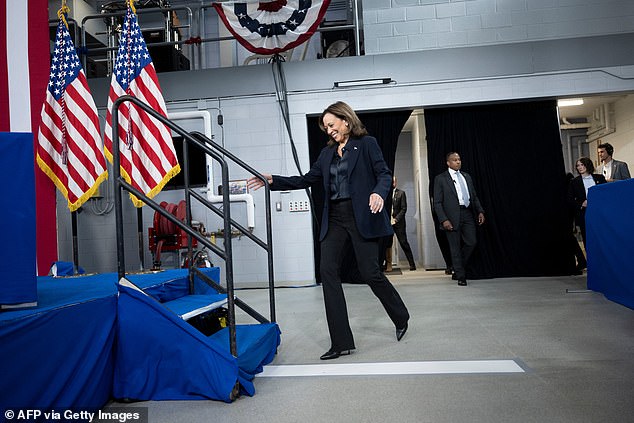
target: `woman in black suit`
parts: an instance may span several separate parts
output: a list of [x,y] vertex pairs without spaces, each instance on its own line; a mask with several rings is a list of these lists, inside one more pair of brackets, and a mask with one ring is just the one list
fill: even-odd
[[568,202],[575,211],[575,223],[580,229],[585,248],[586,242],[586,235],[585,214],[587,206],[587,194],[589,189],[593,186],[607,182],[603,175],[593,173],[595,169],[591,160],[587,157],[580,157],[576,163],[576,168],[579,175],[573,179],[570,183],[568,191]]
[[[320,233],[321,251],[320,271],[327,319],[331,342],[331,348],[319,358],[323,360],[334,359],[351,353],[355,346],[348,318],[346,303],[340,277],[342,267],[350,264],[343,262],[347,248],[351,248],[355,256],[361,280],[369,285],[375,295],[379,299],[396,328],[396,337],[399,342],[408,328],[409,313],[397,291],[381,271],[378,258],[379,239],[393,233],[388,214],[384,207],[384,201],[390,190],[392,178],[376,139],[368,135],[364,126],[350,106],[340,101],[329,106],[321,115],[319,126],[330,138],[328,144],[321,152],[317,160],[306,175],[289,177],[274,175],[265,175],[272,190],[303,189],[321,181],[324,187],[325,197]],[[264,183],[254,177],[248,180],[249,189],[259,189]]]

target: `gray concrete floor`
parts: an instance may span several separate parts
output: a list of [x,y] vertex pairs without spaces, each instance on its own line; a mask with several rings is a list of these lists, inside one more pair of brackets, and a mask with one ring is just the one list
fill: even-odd
[[[150,423],[173,422],[311,422],[431,422],[435,423],[616,422],[634,422],[634,311],[606,299],[599,293],[568,293],[567,290],[583,290],[586,286],[586,276],[476,280],[461,288],[441,271],[404,270],[403,276],[390,276],[411,312],[410,328],[401,342],[396,342],[392,324],[369,288],[362,285],[346,285],[345,290],[357,351],[327,364],[388,362],[509,359],[520,362],[526,373],[369,376],[257,377],[255,381],[256,393],[254,397],[242,397],[231,404],[213,401],[171,401],[110,404],[104,409],[148,407]],[[276,293],[278,323],[282,331],[282,343],[272,365],[325,364],[318,358],[329,346],[320,286],[299,288],[279,288]],[[239,290],[238,296],[265,314],[268,310],[266,290]]]

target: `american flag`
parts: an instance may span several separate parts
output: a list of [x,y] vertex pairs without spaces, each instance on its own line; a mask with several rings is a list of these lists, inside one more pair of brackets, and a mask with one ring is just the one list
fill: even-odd
[[[48,0],[32,0],[26,1],[0,0],[0,132],[18,132],[36,134],[39,126],[40,118],[40,110],[44,100],[49,71],[50,51],[48,19]],[[39,275],[46,275],[52,262],[57,259],[56,190],[51,180],[35,166],[34,160],[36,192],[36,246]]]
[[[150,198],[156,195],[172,177],[180,171],[170,131],[165,125],[128,102],[121,104],[119,109],[118,132],[120,143],[120,165],[122,175],[127,182]],[[136,14],[128,7],[119,42],[118,50],[110,87],[105,135],[106,156],[112,162],[112,104],[119,97],[127,94],[136,97],[164,116],[167,116],[165,103],[160,88],[156,72],[137,21]],[[130,195],[135,206],[140,208],[144,204],[136,196]]]
[[107,172],[96,107],[88,86],[86,78],[63,17],[57,27],[54,52],[51,61],[49,82],[45,101],[42,108],[38,137],[37,160],[39,166],[52,180],[67,200],[69,209],[74,212],[97,191],[101,182],[107,178]]

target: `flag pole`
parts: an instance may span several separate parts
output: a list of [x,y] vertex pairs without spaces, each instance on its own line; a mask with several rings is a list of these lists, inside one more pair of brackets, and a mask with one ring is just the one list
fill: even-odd
[[[71,212],[71,228],[73,260],[74,267],[73,274],[78,273],[79,271],[78,238],[78,225],[77,218],[78,210],[77,210]],[[66,0],[62,0],[61,6],[57,13],[58,17],[68,29],[68,24],[66,20],[66,14],[70,12]],[[64,158],[64,153],[67,149],[65,133],[65,125],[63,125],[63,130],[62,155]],[[63,118],[65,116],[64,107],[62,107]],[[63,102],[62,106],[66,106]]]
[[[142,272],[145,268],[144,257],[144,248],[143,225],[143,220],[142,207],[137,207],[137,221],[138,243],[138,249],[140,264],[140,269]],[[134,0],[128,0],[129,7],[133,11],[131,12],[136,14],[136,9],[134,5]]]
[[78,248],[78,240],[77,231],[78,233],[77,226],[78,228],[77,221],[77,217],[78,211],[72,211],[71,214],[72,239],[73,260],[74,268],[73,274],[78,273],[79,271]]
[[143,218],[142,207],[137,207],[137,219],[138,241],[139,249],[140,269],[142,272],[145,268],[144,261],[144,248],[143,225]]

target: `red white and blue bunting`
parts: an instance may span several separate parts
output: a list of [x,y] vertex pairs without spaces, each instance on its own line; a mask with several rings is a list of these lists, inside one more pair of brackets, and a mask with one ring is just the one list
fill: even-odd
[[253,53],[270,55],[282,52],[300,45],[311,37],[322,20],[331,0],[275,0],[270,2],[216,3],[212,4],[227,28],[233,35],[245,48]]

